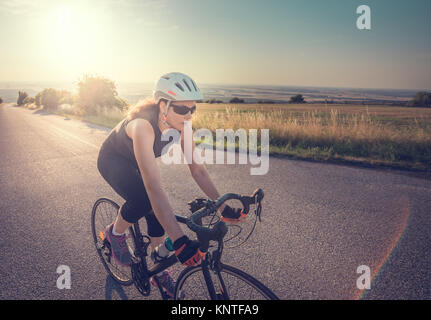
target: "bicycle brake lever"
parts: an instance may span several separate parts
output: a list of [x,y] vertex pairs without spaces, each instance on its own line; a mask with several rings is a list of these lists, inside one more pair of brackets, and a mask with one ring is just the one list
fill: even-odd
[[261,203],[261,199],[258,200],[256,195],[255,200],[255,213],[259,220],[260,223],[261,221],[261,214],[262,208]]
[[206,206],[206,202],[207,200],[203,198],[199,198],[192,201],[188,202],[189,210],[193,213],[202,208]]
[[261,222],[261,215],[262,207],[260,201],[259,204],[256,210],[257,210],[257,213],[256,213],[259,219],[259,222]]

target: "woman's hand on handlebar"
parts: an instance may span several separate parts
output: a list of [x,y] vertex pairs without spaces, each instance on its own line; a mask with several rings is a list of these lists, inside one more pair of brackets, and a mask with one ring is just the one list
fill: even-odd
[[233,223],[243,222],[246,218],[246,214],[244,213],[243,212],[241,208],[234,208],[234,209],[227,205],[226,204],[221,214],[221,220],[226,222]]
[[184,265],[189,266],[194,266],[199,264],[201,259],[205,254],[200,251],[199,246],[200,248],[200,243],[195,240],[191,240],[185,235],[176,240],[173,244],[173,249],[175,250],[175,254],[180,262]]

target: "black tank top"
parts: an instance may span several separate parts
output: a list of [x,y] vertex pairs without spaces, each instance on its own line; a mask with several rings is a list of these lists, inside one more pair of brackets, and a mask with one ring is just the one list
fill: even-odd
[[[138,167],[133,148],[133,141],[126,133],[125,129],[130,120],[126,117],[113,128],[108,136],[103,143],[101,149],[105,152],[113,153],[121,156],[129,160],[137,167]],[[149,121],[153,128],[155,134],[155,138],[153,146],[154,155],[157,158],[161,156],[163,147],[173,141],[172,136],[169,141],[161,141],[161,132],[158,125],[158,121],[159,109],[157,105],[142,110],[137,118],[143,118]]]

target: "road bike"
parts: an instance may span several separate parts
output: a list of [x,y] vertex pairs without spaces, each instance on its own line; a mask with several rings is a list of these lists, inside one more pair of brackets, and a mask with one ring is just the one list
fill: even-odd
[[[268,288],[254,277],[239,269],[221,262],[222,255],[225,243],[237,237],[241,232],[241,227],[235,226],[228,236],[228,225],[217,216],[217,209],[225,202],[231,200],[239,201],[242,206],[242,211],[247,217],[253,204],[255,221],[249,234],[243,242],[249,238],[254,229],[257,220],[261,221],[262,201],[264,194],[261,189],[256,189],[251,196],[245,196],[233,193],[227,193],[220,197],[216,201],[200,198],[187,203],[192,214],[189,218],[181,215],[175,215],[178,222],[184,224],[195,233],[200,244],[200,248],[204,255],[201,262],[198,266],[185,268],[178,276],[173,299],[202,300],[206,299],[217,300],[231,300],[235,299],[248,300],[259,300],[263,299],[278,300],[277,296]],[[133,284],[143,296],[149,296],[151,292],[151,277],[169,268],[178,262],[175,253],[150,268],[147,262],[148,248],[151,241],[149,237],[142,233],[139,223],[134,223],[128,230],[126,236],[130,252],[133,253],[132,263],[131,267],[123,267],[116,263],[113,257],[111,247],[105,235],[105,228],[114,221],[118,213],[119,205],[108,198],[100,198],[95,203],[92,210],[91,223],[93,236],[96,249],[105,268],[110,275],[117,283],[127,286]],[[169,296],[159,283],[157,277],[153,277],[163,299],[169,299]]]

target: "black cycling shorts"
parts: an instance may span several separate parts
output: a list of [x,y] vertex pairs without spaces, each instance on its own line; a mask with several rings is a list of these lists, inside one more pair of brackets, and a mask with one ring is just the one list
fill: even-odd
[[99,153],[97,165],[98,169],[102,176],[108,183],[126,202],[120,208],[120,212],[123,219],[130,223],[136,223],[140,218],[145,217],[147,222],[147,232],[150,237],[160,237],[164,235],[165,231],[157,219],[154,213],[141,176],[139,171],[133,163],[127,159],[114,153],[107,151],[102,147]]

